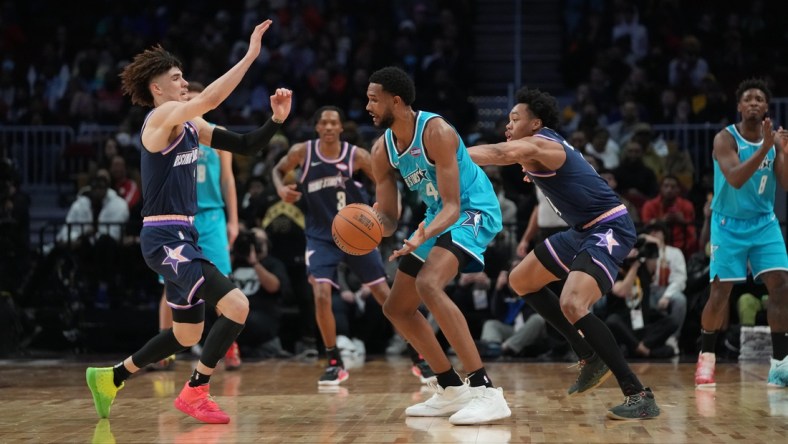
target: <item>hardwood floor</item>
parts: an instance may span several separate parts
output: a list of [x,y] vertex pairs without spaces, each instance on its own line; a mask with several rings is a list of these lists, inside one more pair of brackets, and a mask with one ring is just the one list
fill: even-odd
[[[490,426],[453,426],[444,418],[406,418],[404,408],[431,395],[410,373],[410,362],[404,358],[373,357],[361,367],[350,369],[350,379],[334,390],[318,390],[317,380],[322,371],[322,362],[275,361],[245,362],[241,370],[232,373],[219,369],[212,379],[211,393],[232,418],[229,425],[204,425],[174,409],[172,402],[189,375],[193,362],[179,359],[173,371],[141,372],[130,379],[113,404],[111,420],[98,420],[85,379],[86,363],[70,361],[0,361],[0,442],[196,443],[203,444],[242,442],[299,443],[454,443],[609,442],[645,443],[650,442],[690,443],[765,442],[785,443],[788,435],[788,390],[766,388],[767,363],[717,364],[717,390],[694,390],[694,363],[635,363],[632,367],[646,385],[652,387],[663,413],[655,420],[623,422],[605,419],[606,410],[624,400],[613,378],[590,393],[574,397],[566,397],[566,389],[574,380],[577,371],[563,363],[487,363],[487,369],[496,385],[501,385],[512,410],[512,417]],[[89,365],[111,365],[116,361],[98,360]]]

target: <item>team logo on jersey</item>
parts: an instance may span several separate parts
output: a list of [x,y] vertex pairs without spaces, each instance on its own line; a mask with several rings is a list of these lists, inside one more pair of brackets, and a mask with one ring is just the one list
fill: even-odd
[[188,165],[193,163],[197,161],[199,157],[199,149],[194,147],[191,151],[178,154],[175,158],[173,165],[175,167],[183,165]]
[[473,228],[475,236],[478,236],[479,229],[481,226],[481,218],[482,212],[475,210],[464,210],[466,218],[461,224],[461,226],[469,226]]
[[186,245],[181,245],[173,249],[165,245],[164,248],[166,256],[161,265],[170,265],[175,273],[178,274],[178,264],[183,263],[189,262],[192,260],[182,255],[182,252],[185,246]]
[[335,165],[338,170],[342,171],[346,171],[348,170],[348,166],[346,164],[342,163],[339,163]]
[[413,147],[410,151],[410,153],[413,157],[417,157],[420,156],[422,151],[420,147]]
[[406,185],[410,188],[420,183],[421,181],[426,179],[426,170],[422,169],[418,169],[404,177],[404,181]]
[[595,245],[607,248],[609,254],[612,254],[613,247],[621,245],[615,239],[613,235],[613,229],[609,229],[603,234],[597,233],[593,234],[601,240]]
[[759,167],[759,170],[770,170],[772,169],[773,159],[766,158],[765,157]]
[[349,180],[349,177],[345,176],[340,172],[334,176],[330,176],[321,178],[308,182],[307,187],[307,191],[310,193],[314,192],[319,191],[325,188],[339,188],[346,189],[346,181]]

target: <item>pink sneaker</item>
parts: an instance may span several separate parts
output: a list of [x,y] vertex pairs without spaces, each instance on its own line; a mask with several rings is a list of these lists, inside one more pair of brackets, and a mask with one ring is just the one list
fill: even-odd
[[209,394],[209,384],[196,387],[189,386],[188,380],[181,392],[174,402],[174,406],[179,410],[186,414],[206,423],[219,424],[225,424],[230,422],[229,416],[224,412],[220,408]]
[[700,352],[697,364],[695,376],[695,381],[696,387],[703,388],[707,388],[716,387],[714,375],[715,369],[716,357],[714,353],[706,352],[701,354]]
[[239,348],[237,342],[233,342],[231,346],[226,353],[224,359],[225,369],[229,371],[239,369],[241,365],[241,360]]

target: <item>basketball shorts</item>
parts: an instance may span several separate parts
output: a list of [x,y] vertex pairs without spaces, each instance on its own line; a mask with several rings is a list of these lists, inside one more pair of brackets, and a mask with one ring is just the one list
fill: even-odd
[[[502,229],[501,221],[488,213],[476,210],[462,210],[458,221],[443,232],[427,240],[410,254],[424,263],[440,235],[450,231],[453,244],[466,253],[470,258],[461,272],[466,273],[479,272],[484,270],[484,253],[488,245]],[[425,223],[425,228],[432,222],[434,215],[428,213]]]
[[[546,250],[550,254],[542,254],[536,253],[543,265],[560,279],[564,279],[573,270],[584,271],[593,276],[602,276],[610,282],[597,280],[601,291],[605,293],[611,288],[617,276],[623,260],[631,252],[637,237],[635,226],[628,214],[624,213],[617,218],[599,223],[582,232],[573,228],[549,236],[538,250],[542,251]],[[573,263],[581,252],[586,252],[590,257],[592,264],[586,265],[599,267],[602,273],[598,273],[594,270],[584,270],[580,268],[573,268]]]
[[307,273],[319,282],[327,282],[339,289],[337,268],[340,262],[345,262],[349,268],[365,286],[374,285],[386,280],[386,275],[380,252],[376,249],[366,255],[356,256],[347,254],[337,247],[333,240],[329,240],[307,237],[306,242],[306,253],[305,257],[307,268]]
[[746,281],[748,263],[754,277],[758,278],[763,272],[778,270],[788,271],[788,255],[786,251],[786,245],[777,219],[774,213],[747,219],[732,218],[713,212],[711,223],[711,237],[710,280],[714,280],[717,276],[722,281],[737,282]]
[[223,208],[218,208],[199,211],[194,218],[194,225],[199,234],[198,243],[203,253],[217,268],[222,274],[226,276],[232,272],[226,226],[226,216]]
[[188,222],[176,221],[158,221],[144,223],[140,235],[141,250],[146,264],[155,272],[164,277],[167,301],[168,305],[174,309],[188,309],[195,305],[204,303],[194,297],[204,280],[202,266],[199,261],[207,261],[197,244],[198,233],[195,227]]

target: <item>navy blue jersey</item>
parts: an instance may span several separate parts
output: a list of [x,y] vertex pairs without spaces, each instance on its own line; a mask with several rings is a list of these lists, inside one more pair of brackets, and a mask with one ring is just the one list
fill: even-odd
[[[142,150],[141,161],[142,196],[143,200],[142,216],[167,215],[178,215],[193,216],[197,210],[196,181],[196,168],[199,157],[199,146],[198,131],[192,122],[185,122],[181,134],[163,151],[156,153],[150,152],[146,149]],[[148,118],[156,110],[150,112],[143,123],[143,131]]]
[[566,159],[563,165],[556,171],[527,171],[526,173],[530,178],[543,192],[547,200],[559,216],[571,226],[582,231],[589,223],[594,222],[602,215],[622,205],[619,199],[606,182],[583,157],[581,153],[576,150],[558,133],[548,128],[542,128],[534,136],[554,141],[562,145],[566,154]]
[[334,159],[328,158],[321,154],[319,147],[321,141],[317,140],[306,141],[306,154],[299,182],[301,186],[302,197],[306,205],[306,223],[305,232],[306,236],[318,239],[332,240],[331,227],[334,218],[338,211],[351,203],[368,203],[360,185],[352,179],[353,171],[353,160],[357,147],[342,141],[342,148],[338,157]]

